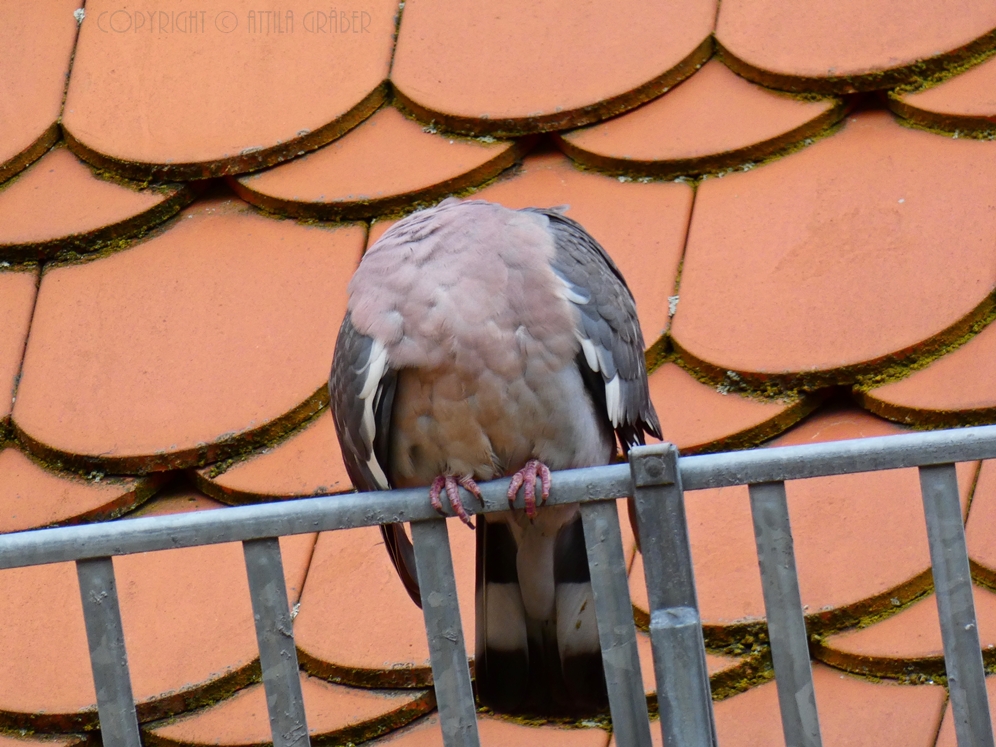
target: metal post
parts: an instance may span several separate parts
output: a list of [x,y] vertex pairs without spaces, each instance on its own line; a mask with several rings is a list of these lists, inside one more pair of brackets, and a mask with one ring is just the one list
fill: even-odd
[[278,538],[273,537],[243,541],[243,547],[260,657],[261,668],[274,747],[310,747],[310,742],[306,720],[292,624]]
[[128,666],[127,657],[112,561],[109,556],[83,560],[78,560],[76,564],[97,701],[101,738],[104,747],[141,747],[141,743]]
[[794,747],[822,747],[804,616],[802,608],[784,482],[749,484],[749,491],[771,650],[786,746]]
[[954,463],[920,468],[920,481],[928,534],[933,576],[942,635],[946,671],[958,747],[993,747],[993,731],[989,709],[973,595],[966,541]]
[[581,504],[581,513],[600,643],[614,734],[618,745],[630,747],[650,747],[651,739],[649,722],[636,641],[636,633],[616,505],[613,500]]
[[678,461],[678,450],[672,443],[631,449],[630,464],[635,490],[634,494],[649,602],[651,636],[663,743],[671,747],[711,747],[717,743],[701,621],[697,605],[692,561]]
[[439,718],[445,747],[480,747],[476,718],[476,711],[458,603],[455,579],[446,523],[444,518],[413,522],[411,526],[417,573],[430,655]]

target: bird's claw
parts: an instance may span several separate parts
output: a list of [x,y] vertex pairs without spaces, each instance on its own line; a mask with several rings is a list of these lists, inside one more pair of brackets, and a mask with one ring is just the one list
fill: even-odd
[[514,504],[519,488],[524,486],[524,501],[526,514],[530,519],[534,518],[537,512],[536,489],[536,480],[538,476],[541,483],[541,495],[540,506],[549,498],[551,483],[551,474],[549,468],[537,459],[528,460],[527,464],[512,476],[507,495],[510,504]]
[[438,512],[445,515],[440,496],[444,490],[451,507],[458,517],[468,526],[473,529],[474,525],[464,507],[460,497],[458,487],[463,487],[480,501],[484,502],[480,490],[474,480],[468,476],[457,478],[452,475],[439,475],[434,479],[429,492],[430,502],[433,508]]

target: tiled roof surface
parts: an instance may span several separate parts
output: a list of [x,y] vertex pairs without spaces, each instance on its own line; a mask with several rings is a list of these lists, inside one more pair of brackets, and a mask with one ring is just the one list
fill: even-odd
[[[996,12],[989,3],[749,0],[589,3],[553,0],[484,4],[450,0],[356,0],[346,8],[289,1],[275,11],[239,0],[196,7],[154,0],[43,0],[0,5],[0,532],[349,491],[324,390],[349,278],[363,252],[398,216],[456,193],[514,206],[567,206],[618,262],[636,297],[663,434],[687,453],[873,436],[909,430],[996,422],[996,303]],[[827,744],[954,746],[916,473],[900,471],[802,481],[787,488],[822,726]],[[441,745],[422,621],[394,573],[375,528],[282,541],[309,721],[316,742]],[[238,547],[220,546],[115,559],[139,719],[148,745],[264,745],[269,739],[245,575]],[[723,747],[782,744],[746,488],[690,492],[686,505]],[[76,746],[96,725],[95,701],[73,568],[59,565],[0,572],[0,747]],[[985,661],[996,672],[996,464],[958,466]],[[540,725],[484,715],[480,727],[485,745],[609,745],[605,720]],[[473,641],[473,534],[451,527],[466,636]],[[636,622],[648,622],[641,558],[624,520]],[[647,636],[640,636],[649,700],[654,702]]]

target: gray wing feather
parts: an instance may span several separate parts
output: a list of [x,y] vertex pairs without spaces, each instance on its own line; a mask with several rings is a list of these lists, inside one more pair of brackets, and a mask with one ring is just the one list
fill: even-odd
[[565,295],[580,311],[580,324],[577,331],[583,354],[578,356],[578,365],[596,401],[605,408],[606,415],[619,436],[624,449],[643,442],[645,432],[661,438],[659,421],[649,396],[643,340],[632,295],[620,271],[601,245],[576,222],[555,210],[530,208],[526,210],[547,216],[556,252],[551,266],[565,285]]
[[[329,382],[330,402],[335,426],[346,470],[354,486],[361,491],[391,488],[386,468],[390,463],[390,431],[397,372],[388,367],[383,349],[374,339],[357,331],[348,312],[342,324],[337,340]],[[381,525],[381,531],[391,559],[406,589],[417,605],[421,606],[412,546],[401,524]]]

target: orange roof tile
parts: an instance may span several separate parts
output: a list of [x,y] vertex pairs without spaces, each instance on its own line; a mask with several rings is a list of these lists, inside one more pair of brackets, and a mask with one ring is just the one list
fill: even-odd
[[75,475],[54,472],[46,469],[14,447],[0,448],[0,532],[18,531],[47,526],[106,520],[115,518],[141,505],[162,485],[167,476],[111,478],[98,474],[85,479]]
[[260,10],[251,0],[234,0],[222,6],[167,10],[153,0],[140,0],[125,8],[108,0],[91,0],[86,10],[89,22],[82,25],[62,122],[73,150],[88,161],[133,178],[198,178],[250,171],[277,163],[329,142],[362,121],[384,101],[395,27],[396,0],[366,0],[351,5],[348,19],[360,25],[347,31],[337,17],[331,22],[329,8],[295,9]]
[[957,64],[992,48],[996,31],[996,8],[986,4],[960,5],[926,2],[899,7],[887,2],[852,0],[801,7],[789,0],[725,0],[717,18],[716,38],[725,61],[741,75],[776,88],[798,91],[828,91],[848,93],[894,87]]
[[343,465],[330,409],[326,408],[312,421],[307,423],[279,444],[265,447],[242,462],[205,467],[193,473],[198,486],[204,492],[223,502],[235,504],[344,492],[353,488]]
[[651,398],[658,414],[664,439],[678,446],[683,454],[726,450],[756,445],[780,433],[811,412],[819,403],[819,398],[814,396],[787,398],[783,400],[765,400],[740,396],[722,388],[718,390],[698,381],[676,364],[667,362],[649,376]]
[[408,0],[404,9],[391,76],[400,103],[423,121],[436,123],[448,130],[470,134],[516,135],[582,125],[625,111],[657,96],[687,76],[710,56],[716,0],[678,0],[661,13],[659,6],[638,2],[586,5],[564,0],[517,0],[492,7],[464,3],[459,0]]
[[890,92],[888,100],[890,106],[896,113],[921,126],[969,136],[988,136],[996,126],[996,96],[994,86],[996,82],[996,58],[991,58],[962,73],[932,87],[911,92]]
[[996,463],[990,460],[982,463],[973,495],[971,509],[966,526],[966,537],[973,576],[979,582],[996,591],[996,538],[993,534],[992,528],[996,522]]
[[[935,745],[935,747],[955,747],[957,745],[952,705],[949,701],[943,713],[943,716]],[[996,702],[996,677],[989,676],[986,680],[986,686],[990,711],[992,711]]]
[[[482,747],[532,747],[537,744],[542,744],[546,747],[605,747],[609,738],[608,733],[600,729],[583,726],[579,728],[565,728],[551,725],[536,727],[485,716],[478,716],[478,726]],[[372,742],[377,747],[388,745],[392,747],[442,747],[443,742],[437,716],[431,716],[401,730],[397,733]]]
[[[435,700],[431,690],[374,690],[346,687],[328,683],[301,673],[301,688],[307,714],[309,735],[313,742],[345,744],[364,741],[395,729],[432,710]],[[216,745],[242,747],[273,744],[263,683],[257,683],[247,687],[230,698],[164,724],[147,727],[144,731],[146,743],[160,747],[184,747],[196,745]]]
[[345,287],[359,257],[366,233],[361,226],[319,227],[263,218],[238,200],[219,198],[201,202],[185,211],[160,234],[98,261],[49,267],[44,274],[13,418],[33,452],[65,464],[108,471],[145,471],[201,464],[231,455],[282,433],[310,417],[327,401],[326,383],[335,337],[345,310]]
[[557,136],[557,141],[565,152],[578,162],[600,169],[636,176],[671,178],[684,174],[699,174],[750,165],[820,134],[844,115],[844,104],[838,99],[803,100],[756,86],[733,73],[714,58],[691,77],[668,93],[626,114],[604,122]]
[[0,441],[4,437],[12,408],[24,350],[32,317],[38,284],[39,272],[34,266],[21,271],[11,271],[0,268],[0,320],[4,320],[0,327]]
[[[320,534],[295,623],[295,637],[302,666],[308,673],[331,681],[367,687],[424,687],[432,682],[422,611],[409,598],[387,556],[379,528],[369,527]],[[465,640],[473,657],[474,625],[474,581],[475,535],[457,520],[448,522]]]
[[62,145],[51,150],[19,176],[6,184],[0,193],[0,258],[11,261],[33,260],[51,257],[62,251],[91,252],[102,248],[110,242],[129,237],[169,218],[194,199],[196,193],[187,185],[174,184],[142,189],[139,185],[127,185],[100,178]]
[[436,134],[404,116],[395,108],[387,105],[339,140],[313,153],[267,171],[232,180],[232,187],[248,202],[278,213],[322,219],[351,219],[367,217],[441,198],[451,193],[481,184],[511,165],[520,157],[528,144],[526,140],[486,142]]
[[974,196],[996,187],[996,149],[987,143],[952,139],[899,127],[887,113],[867,112],[849,117],[843,131],[800,152],[747,173],[707,180],[698,187],[679,292],[681,297],[671,332],[685,363],[720,380],[729,369],[755,386],[813,387],[852,381],[857,375],[925,355],[958,338],[991,309],[990,295],[996,282],[996,257],[986,236],[996,233],[996,213]]
[[[943,650],[936,599],[932,594],[892,616],[868,627],[836,634],[817,642],[815,649],[817,658],[835,667],[863,675],[898,678],[916,682],[944,676]],[[984,660],[991,666],[996,662],[996,594],[974,586],[975,607]]]
[[38,158],[59,138],[58,122],[77,35],[77,22],[73,14],[84,5],[82,0],[44,0],[31,3],[4,3],[0,11],[0,82],[0,182],[4,181]]

